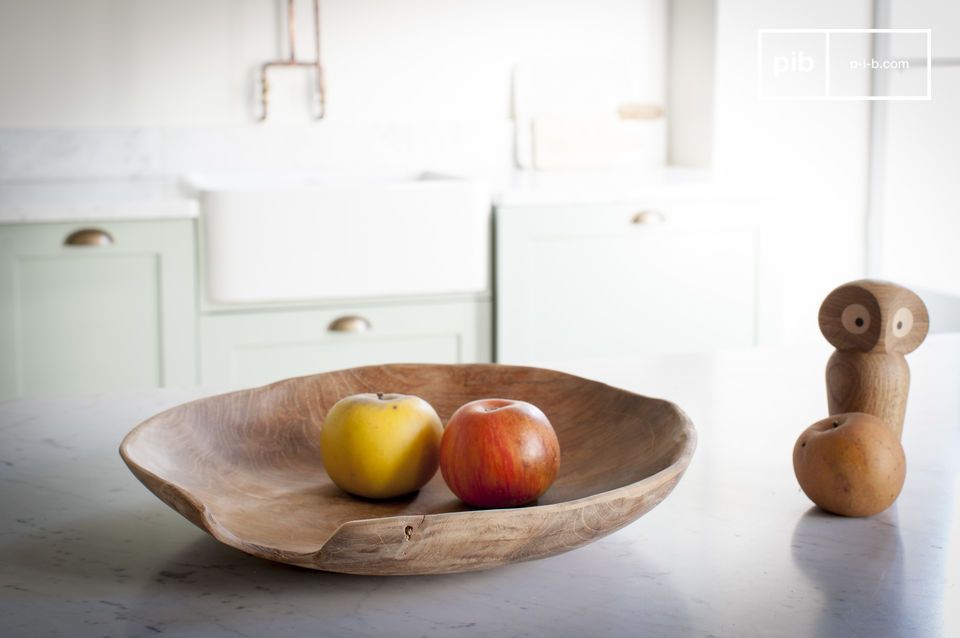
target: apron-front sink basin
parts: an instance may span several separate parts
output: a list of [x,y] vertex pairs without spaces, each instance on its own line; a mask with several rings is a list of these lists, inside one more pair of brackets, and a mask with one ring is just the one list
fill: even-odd
[[387,176],[323,176],[193,177],[188,181],[200,198],[202,251],[206,295],[211,302],[221,304],[243,304],[324,299],[438,294],[487,290],[489,269],[490,195],[476,182],[429,173]]

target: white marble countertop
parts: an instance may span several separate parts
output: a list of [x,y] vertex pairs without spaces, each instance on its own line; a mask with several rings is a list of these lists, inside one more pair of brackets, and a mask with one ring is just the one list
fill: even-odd
[[667,500],[633,524],[583,548],[548,559],[459,575],[418,577],[359,577],[308,571],[253,558],[214,541],[151,495],[124,467],[115,450],[123,434],[145,417],[205,392],[168,390],[134,395],[0,403],[0,633],[4,636],[374,636],[949,636],[960,632],[960,335],[933,335],[908,358],[914,377],[903,438],[909,466],[905,488],[892,509],[867,519],[847,519],[827,515],[812,507],[795,482],[791,465],[792,444],[806,426],[825,415],[824,368],[828,347],[770,351],[756,350],[623,361],[578,361],[554,365],[641,392],[675,400],[698,426],[699,447],[687,474]]
[[751,191],[716,181],[709,171],[677,167],[639,171],[514,171],[492,187],[494,204],[500,206],[588,205],[624,203],[643,203],[653,200],[703,198],[742,198]]
[[[0,182],[0,223],[66,222],[92,220],[128,220],[196,217],[201,209],[196,194],[188,185],[188,175],[182,180],[81,180]],[[708,171],[679,168],[666,168],[661,170],[618,172],[557,171],[553,172],[515,171],[494,182],[487,182],[493,204],[501,206],[578,205],[586,204],[639,203],[669,199],[711,198],[742,199],[749,190],[715,182]]]
[[65,222],[92,220],[116,220],[182,218],[196,217],[200,209],[197,200],[184,191],[178,182],[173,180],[78,180],[74,181],[44,181],[0,182],[0,223]]

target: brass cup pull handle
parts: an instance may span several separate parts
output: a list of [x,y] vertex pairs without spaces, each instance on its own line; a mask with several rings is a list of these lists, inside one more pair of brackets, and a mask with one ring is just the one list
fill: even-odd
[[636,212],[631,218],[631,223],[638,225],[647,225],[664,223],[666,220],[664,214],[658,211],[651,210]]
[[332,332],[355,333],[362,333],[371,330],[371,323],[364,317],[352,315],[348,315],[333,320],[328,327],[328,331]]
[[113,244],[114,240],[111,234],[105,230],[94,228],[85,228],[72,232],[64,241],[64,245],[69,246],[108,246]]

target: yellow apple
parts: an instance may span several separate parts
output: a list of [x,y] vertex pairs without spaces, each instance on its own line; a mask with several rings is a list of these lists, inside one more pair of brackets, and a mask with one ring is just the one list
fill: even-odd
[[428,402],[416,396],[399,394],[372,393],[351,395],[340,400],[328,412],[320,434],[321,454],[324,465],[332,481],[344,491],[363,497],[378,499],[395,497],[418,490],[432,478],[438,469],[442,424],[436,412]]

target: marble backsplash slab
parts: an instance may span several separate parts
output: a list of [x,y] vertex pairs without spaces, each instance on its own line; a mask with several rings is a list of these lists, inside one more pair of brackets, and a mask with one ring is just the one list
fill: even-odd
[[143,129],[0,129],[0,181],[60,180],[65,179],[134,179],[163,174],[163,140],[160,131]]
[[24,181],[175,178],[193,172],[298,171],[379,171],[428,169],[495,180],[513,167],[512,123],[506,122],[445,122],[389,123],[366,125],[322,123],[305,125],[274,125],[223,127],[64,129],[0,129],[0,182]]

